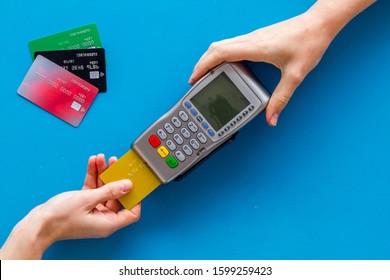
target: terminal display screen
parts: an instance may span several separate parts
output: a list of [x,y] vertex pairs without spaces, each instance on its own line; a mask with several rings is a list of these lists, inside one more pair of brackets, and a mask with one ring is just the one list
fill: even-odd
[[239,114],[242,110],[246,108],[250,103],[235,85],[227,75],[226,73],[222,72],[222,73],[201,90],[193,97],[190,99],[192,103],[198,110],[212,127],[217,131],[223,127]]

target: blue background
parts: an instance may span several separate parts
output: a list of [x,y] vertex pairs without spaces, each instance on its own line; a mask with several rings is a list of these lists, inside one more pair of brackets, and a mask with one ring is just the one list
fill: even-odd
[[[390,5],[389,1],[380,1],[358,16],[338,35],[317,67],[298,88],[275,128],[268,127],[263,113],[240,132],[236,141],[222,150],[180,183],[173,183],[160,187],[144,201],[141,220],[105,239],[62,241],[55,244],[45,254],[45,259],[390,259],[390,134],[389,123],[390,85]],[[174,104],[189,88],[187,81],[197,60],[212,42],[242,34],[290,18],[307,10],[315,1],[262,0],[234,1],[88,1],[7,1],[0,5],[0,82],[1,86],[0,189],[0,243],[4,242],[14,225],[34,207],[61,192],[82,188],[88,156],[99,153],[122,156],[138,135]],[[108,93],[99,94],[79,128],[74,128],[17,95],[16,91],[31,64],[27,43],[31,40],[93,22],[97,24],[107,55]],[[249,63],[250,67],[272,92],[281,76],[279,70],[264,63]]]

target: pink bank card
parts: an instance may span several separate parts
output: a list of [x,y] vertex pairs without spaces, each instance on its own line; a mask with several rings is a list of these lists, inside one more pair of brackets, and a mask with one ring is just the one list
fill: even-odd
[[96,96],[98,92],[97,88],[42,56],[38,55],[35,60],[17,91],[17,93],[30,101],[73,126],[78,127]]

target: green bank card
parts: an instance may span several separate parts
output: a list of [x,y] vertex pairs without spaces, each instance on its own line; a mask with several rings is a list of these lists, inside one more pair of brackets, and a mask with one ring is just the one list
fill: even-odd
[[34,53],[38,51],[64,50],[79,49],[98,48],[102,48],[102,45],[96,24],[90,24],[59,33],[38,39],[29,42],[29,47],[31,56],[34,60]]

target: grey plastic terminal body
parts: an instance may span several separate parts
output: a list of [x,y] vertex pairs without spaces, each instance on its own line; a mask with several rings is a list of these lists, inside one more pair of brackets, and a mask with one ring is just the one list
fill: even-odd
[[[241,62],[236,62],[232,63],[224,63],[216,67],[195,83],[177,104],[153,124],[134,141],[132,148],[152,171],[162,184],[170,182],[187,171],[221,145],[246,124],[262,111],[265,109],[269,99],[269,93],[245,65]],[[214,129],[196,106],[192,103],[193,97],[214,80],[214,79],[224,72],[239,90],[242,95],[247,99],[249,104],[229,121],[217,130]],[[153,148],[149,142],[150,135],[155,135],[160,139],[161,143],[160,147],[163,146],[169,151],[169,156],[173,156],[179,164],[175,167],[171,168],[158,152],[159,147]],[[197,112],[195,116],[193,109]]]

